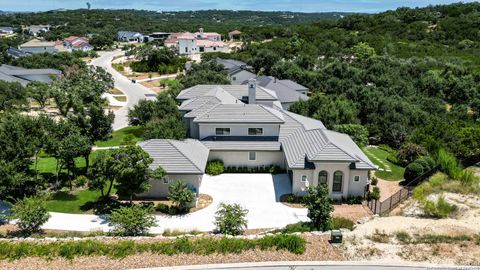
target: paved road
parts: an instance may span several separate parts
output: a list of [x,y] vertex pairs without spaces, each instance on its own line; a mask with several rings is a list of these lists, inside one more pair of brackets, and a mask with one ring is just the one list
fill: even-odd
[[133,83],[128,79],[119,73],[111,67],[111,62],[114,57],[117,56],[123,55],[124,51],[117,50],[115,51],[103,52],[99,52],[100,57],[94,59],[91,63],[92,65],[104,68],[108,72],[113,76],[114,82],[115,87],[124,93],[127,97],[127,105],[115,111],[115,119],[113,125],[113,130],[117,130],[128,126],[128,120],[127,116],[129,108],[133,107],[135,105],[142,99],[152,98],[152,97],[156,96],[156,93],[148,88],[140,84]]
[[388,264],[362,261],[358,262],[351,262],[347,261],[341,262],[329,261],[309,262],[297,261],[295,262],[265,262],[247,263],[207,265],[180,266],[172,267],[144,268],[140,270],[198,270],[202,269],[215,270],[294,270],[353,270],[414,270],[437,269],[477,269],[479,268],[460,266],[427,264],[421,263],[409,264],[405,263],[399,264]]

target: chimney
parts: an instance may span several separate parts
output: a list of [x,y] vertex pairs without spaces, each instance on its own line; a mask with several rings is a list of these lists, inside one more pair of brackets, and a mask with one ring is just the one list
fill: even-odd
[[250,79],[248,82],[248,103],[251,104],[255,104],[256,102],[256,79]]

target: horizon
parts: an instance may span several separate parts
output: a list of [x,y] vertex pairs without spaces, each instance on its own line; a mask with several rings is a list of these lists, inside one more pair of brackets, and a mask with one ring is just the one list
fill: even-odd
[[236,0],[225,0],[221,1],[211,0],[177,0],[173,5],[164,0],[159,1],[145,0],[136,1],[135,3],[129,0],[120,0],[116,1],[110,0],[79,1],[51,0],[32,0],[19,3],[4,0],[0,0],[1,11],[10,12],[42,12],[63,9],[70,10],[83,9],[87,9],[87,1],[91,4],[91,9],[98,9],[119,10],[128,9],[169,12],[178,11],[228,10],[233,11],[297,12],[298,13],[321,13],[334,12],[357,13],[376,13],[396,9],[402,7],[408,7],[412,8],[421,7],[425,7],[431,5],[442,5],[462,2],[466,3],[479,2],[474,0],[461,1],[441,0],[410,0],[404,1],[382,0],[327,0],[323,1],[309,0],[265,0],[260,3],[254,0],[244,0],[240,2]]

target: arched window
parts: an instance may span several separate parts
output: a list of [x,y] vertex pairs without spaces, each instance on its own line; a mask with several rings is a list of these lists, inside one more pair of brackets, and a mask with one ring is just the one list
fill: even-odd
[[328,175],[327,171],[323,171],[325,170],[321,171],[320,171],[318,175],[318,182],[319,186],[320,184],[324,184],[328,185]]
[[333,179],[332,192],[342,192],[343,177],[343,173],[340,171],[336,171],[334,174]]

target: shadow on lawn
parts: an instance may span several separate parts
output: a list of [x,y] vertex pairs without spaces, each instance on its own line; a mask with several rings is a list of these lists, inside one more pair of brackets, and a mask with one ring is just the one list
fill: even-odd
[[57,191],[52,197],[53,200],[64,201],[74,201],[78,199],[78,196],[74,194],[70,194],[69,192],[63,191]]

